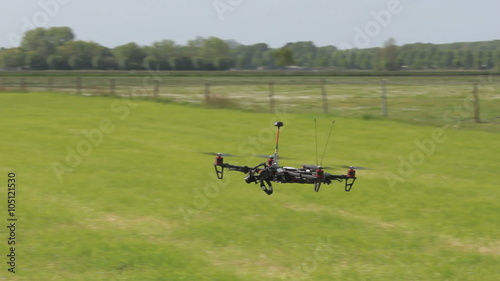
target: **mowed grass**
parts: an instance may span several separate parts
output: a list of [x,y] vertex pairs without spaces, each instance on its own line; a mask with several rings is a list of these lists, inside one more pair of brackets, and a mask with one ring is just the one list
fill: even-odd
[[[279,107],[275,115],[270,114],[206,108],[109,97],[84,97],[53,93],[1,93],[0,177],[6,182],[8,172],[15,171],[18,179],[17,274],[7,272],[6,257],[1,263],[0,280],[376,280],[497,280],[500,260],[499,189],[500,150],[498,133],[462,129],[454,118],[442,126],[413,125],[402,122],[311,113],[289,114],[286,107]],[[310,185],[275,185],[275,193],[268,197],[257,185],[244,183],[242,173],[227,173],[223,181],[215,180],[212,164],[214,157],[198,153],[209,151],[239,154],[244,157],[224,159],[234,164],[253,165],[264,161],[251,154],[271,154],[274,149],[274,121],[284,121],[279,153],[290,158],[280,163],[286,166],[316,163],[313,118],[318,120],[318,150],[321,157],[331,121],[336,120],[323,165],[341,164],[366,166],[374,169],[357,171],[359,178],[351,192],[343,192],[343,183],[336,182],[316,193]],[[7,235],[3,232],[2,252],[7,251]],[[332,173],[344,173],[344,169],[333,169]],[[0,196],[6,197],[5,187]]]

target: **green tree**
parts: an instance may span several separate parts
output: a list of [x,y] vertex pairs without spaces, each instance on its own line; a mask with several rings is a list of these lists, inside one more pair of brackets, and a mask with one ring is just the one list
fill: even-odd
[[345,69],[347,69],[349,66],[350,57],[351,55],[351,51],[347,50],[340,50],[336,52],[335,52],[333,56],[333,63],[336,68]]
[[51,44],[56,47],[60,46],[67,42],[74,40],[75,38],[73,31],[68,27],[51,27],[46,30],[46,38],[49,42]]
[[170,40],[163,40],[155,42],[150,46],[144,47],[144,50],[148,56],[154,57],[156,61],[156,65],[150,65],[150,69],[168,70],[172,69],[171,61],[180,56],[180,47],[174,41]]
[[11,49],[6,49],[0,50],[0,67],[13,68],[24,66],[25,58],[26,54],[19,48],[9,48]]
[[398,59],[398,46],[396,46],[396,43],[394,38],[390,38],[384,43],[384,47],[380,50],[380,60],[382,64],[383,69],[391,71],[399,70],[401,68],[400,67]]
[[494,56],[495,69],[498,71],[500,71],[500,49],[499,49],[495,51]]
[[172,65],[173,69],[178,70],[194,70],[196,69],[191,58],[187,56],[181,56],[179,57],[174,58],[170,61],[170,65]]
[[25,60],[25,66],[29,68],[29,69],[38,70],[43,70],[48,69],[48,65],[46,59],[40,54],[35,51],[31,51],[26,53]]
[[493,68],[495,64],[494,59],[494,55],[493,51],[487,51],[485,57],[485,66],[489,69]]
[[159,63],[159,61],[156,56],[152,55],[148,55],[143,59],[143,63],[142,65],[144,69],[156,69],[156,68]]
[[466,51],[464,55],[464,67],[467,69],[473,69],[474,67],[474,56],[472,52],[472,51],[468,50],[470,51]]
[[463,67],[464,66],[463,61],[463,56],[464,58],[463,51],[464,50],[456,50],[455,52],[454,50],[454,55],[453,68],[457,68],[458,69]]
[[[184,50],[184,54],[192,58],[193,66],[201,70],[225,70],[235,65],[234,64],[235,59],[231,55],[231,47],[229,42],[216,37],[208,37],[210,38],[197,37],[196,39],[188,41],[186,48]],[[234,41],[230,43],[234,45]]]
[[72,31],[69,27],[52,27],[48,29],[42,28],[37,28],[27,31],[24,35],[21,42],[21,48],[28,51],[34,51],[38,52],[41,56],[48,56],[55,53],[57,47],[62,45],[65,43],[74,39],[74,35]]
[[54,70],[65,70],[70,69],[70,66],[68,64],[68,60],[62,56],[60,55],[52,55],[48,56],[46,61],[49,69]]
[[474,57],[474,68],[479,69],[483,68],[486,64],[486,56],[484,51],[483,50],[479,50],[475,52]]
[[102,56],[94,56],[92,59],[92,68],[102,70],[113,70],[118,68],[117,65],[116,61],[114,57],[109,55],[104,55]]
[[219,57],[214,60],[214,65],[217,70],[227,70],[235,66],[235,61],[233,58],[229,57]]
[[283,48],[289,49],[293,55],[293,63],[299,66],[306,67],[315,67],[315,60],[317,52],[317,48],[312,41],[303,41],[301,42],[289,43]]
[[21,42],[21,48],[28,51],[35,51],[45,56],[52,55],[55,51],[55,46],[47,39],[46,32],[45,28],[35,28],[37,29],[30,30],[25,33],[23,38]]
[[373,68],[373,62],[374,56],[372,52],[370,51],[362,50],[364,51],[360,51],[359,59],[358,62],[359,68],[364,70],[368,70]]
[[210,37],[202,41],[202,45],[200,50],[200,54],[203,58],[208,60],[213,59],[227,57],[231,56],[230,55],[230,48],[228,42],[225,41],[216,37]]
[[315,59],[313,63],[313,66],[325,68],[333,67],[333,55],[337,50],[337,48],[333,46],[323,46],[325,47],[321,47],[317,48],[316,53]]
[[123,45],[117,47],[112,51],[116,60],[118,64],[119,68],[128,70],[135,69],[143,69],[143,63],[146,56],[146,52],[140,47],[135,43],[132,42],[127,44]]
[[239,46],[234,50],[232,55],[235,60],[235,67],[239,69],[250,69],[252,68],[251,64],[252,56],[251,47],[242,45],[243,46]]
[[231,56],[233,60],[234,66],[239,69],[253,69],[264,66],[267,66],[269,62],[267,56],[267,52],[270,50],[267,44],[262,43],[251,45],[237,45],[233,43],[233,47],[231,49]]
[[251,68],[257,68],[262,67],[269,66],[273,63],[271,61],[272,59],[272,54],[271,56],[272,51],[267,44],[263,43],[259,43],[251,46]]
[[447,68],[454,68],[455,55],[453,51],[449,50],[445,52],[444,53],[444,67]]
[[88,69],[92,68],[92,60],[94,57],[103,55],[105,48],[94,42],[80,41],[69,41],[60,46],[57,49],[57,54],[61,56],[66,59],[69,65],[73,69]]
[[293,56],[293,54],[291,50],[287,48],[281,48],[276,50],[275,49],[272,53],[272,57],[274,58],[274,64],[281,67],[291,65],[294,63]]
[[74,55],[76,56],[72,56],[66,61],[68,61],[68,65],[72,68],[70,69],[83,69],[88,68],[87,66],[89,62],[87,62],[82,56]]

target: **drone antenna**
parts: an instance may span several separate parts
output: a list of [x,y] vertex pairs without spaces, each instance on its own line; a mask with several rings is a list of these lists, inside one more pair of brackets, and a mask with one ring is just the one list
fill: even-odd
[[278,163],[279,158],[278,155],[278,147],[279,141],[280,127],[282,127],[284,125],[283,122],[278,121],[273,124],[277,127],[276,145],[275,148],[274,160],[277,165]]
[[325,145],[324,151],[322,157],[321,161],[319,165],[320,166],[322,165],[326,152],[329,141],[331,134],[333,126],[335,122],[335,120],[333,120],[331,124],[329,133],[326,144]]
[[317,129],[317,121],[315,117],[314,121],[315,129],[315,136],[316,152],[316,165],[319,165],[318,156],[318,146]]

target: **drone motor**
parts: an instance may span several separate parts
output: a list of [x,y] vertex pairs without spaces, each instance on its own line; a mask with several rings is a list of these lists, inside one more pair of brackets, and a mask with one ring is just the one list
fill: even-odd
[[354,168],[349,168],[348,173],[347,171],[347,176],[353,178],[356,176],[356,172]]
[[222,165],[223,163],[223,157],[221,155],[217,155],[219,156],[216,156],[215,160],[216,158],[216,160],[215,164],[218,165]]

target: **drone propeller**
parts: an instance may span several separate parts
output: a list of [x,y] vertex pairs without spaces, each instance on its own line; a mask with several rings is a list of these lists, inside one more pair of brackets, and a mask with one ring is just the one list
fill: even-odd
[[274,157],[274,155],[270,155],[261,154],[257,155],[253,155],[256,157],[261,158],[267,158]]
[[328,166],[310,165],[302,165],[303,168],[314,169],[333,169],[333,167],[337,167],[349,169],[360,170],[371,170],[370,168],[357,166],[339,165]]
[[[267,155],[262,154],[258,155],[254,155],[255,157],[262,158],[267,158],[265,159],[272,157],[274,157],[274,155],[270,154],[272,155]],[[283,157],[278,155],[279,160],[280,159],[288,160],[291,158]]]
[[210,152],[209,152],[202,152],[200,153],[214,156],[231,157],[241,157],[233,154],[220,153]]
[[358,170],[371,170],[370,168],[357,166],[340,165],[335,165],[333,166],[344,168]]
[[311,165],[305,164],[300,166],[302,166],[302,168],[313,169],[331,169],[331,167],[325,166],[327,167],[318,165]]

